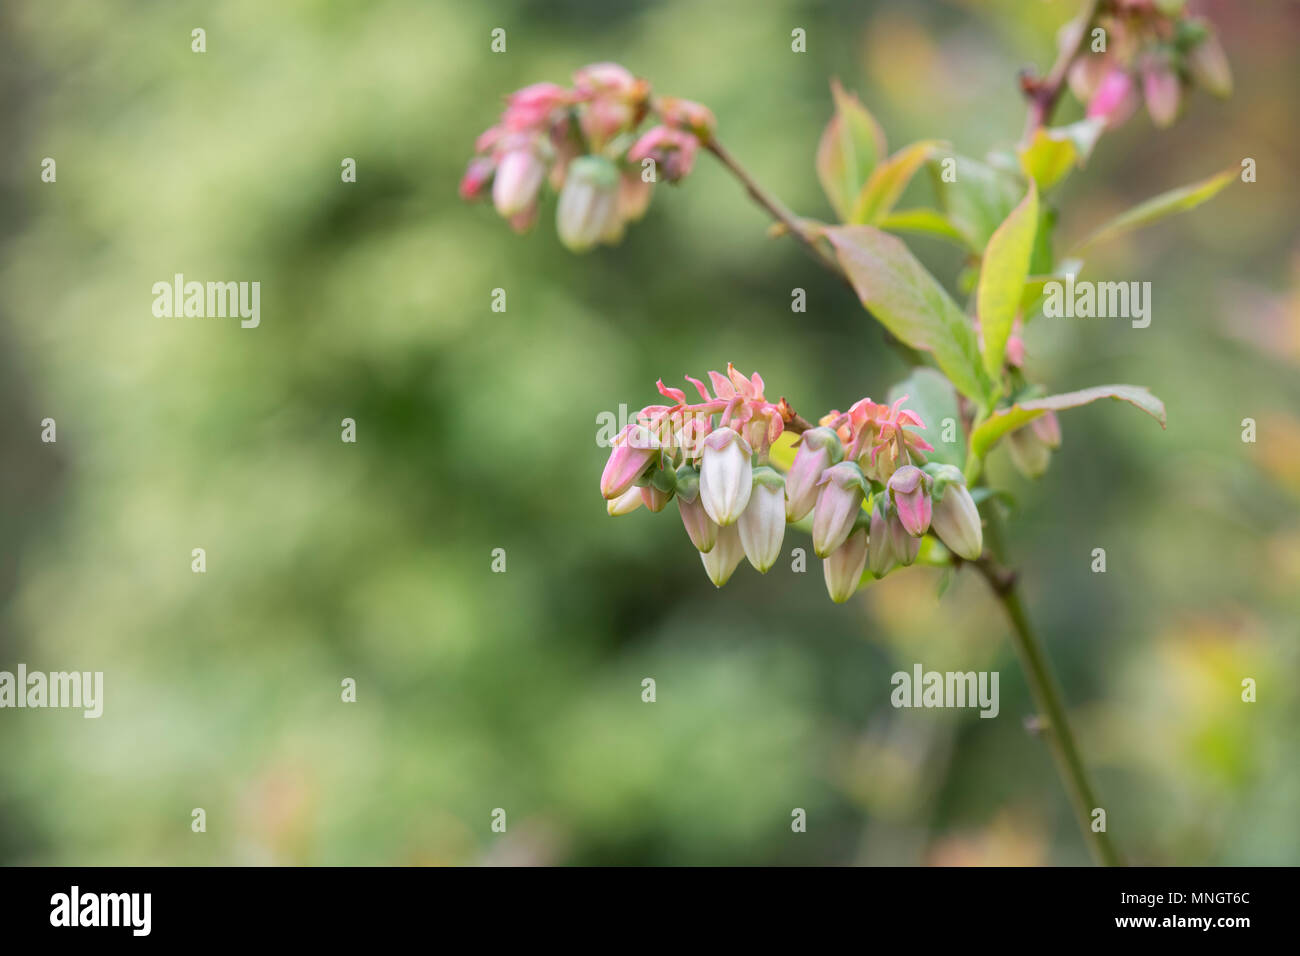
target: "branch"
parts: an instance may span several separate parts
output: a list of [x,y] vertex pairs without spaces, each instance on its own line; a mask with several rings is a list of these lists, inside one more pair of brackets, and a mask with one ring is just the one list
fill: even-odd
[[1077,40],[1070,48],[1061,52],[1045,78],[1039,78],[1030,73],[1022,73],[1020,80],[1022,89],[1029,101],[1029,111],[1026,122],[1025,139],[1027,143],[1037,129],[1048,124],[1064,90],[1071,65],[1083,50],[1102,4],[1102,0],[1088,0],[1081,15],[1081,26]]
[[839,264],[806,230],[799,219],[776,198],[765,191],[732,156],[715,137],[711,137],[704,145],[743,185],[752,199],[757,203],[811,251],[821,264],[847,281],[847,277]]
[[972,564],[985,578],[1011,623],[1014,643],[1039,713],[1035,728],[1047,740],[1084,837],[1096,861],[1105,866],[1121,866],[1121,860],[1107,833],[1094,831],[1092,827],[1092,811],[1099,806],[1094,790],[1070,728],[1062,694],[1055,680],[1041,645],[1034,633],[1023,608],[1017,590],[1017,574],[1003,567],[987,552]]

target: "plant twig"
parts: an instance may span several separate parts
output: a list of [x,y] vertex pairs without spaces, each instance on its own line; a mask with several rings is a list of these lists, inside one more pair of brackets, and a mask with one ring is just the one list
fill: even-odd
[[[774,196],[766,192],[719,142],[715,136],[704,145],[745,188],[752,199],[805,246],[822,265],[837,276],[852,288],[852,282],[832,253],[828,252],[806,228],[799,218]],[[903,342],[882,326],[882,330],[886,343],[896,350],[908,365],[921,366],[929,364],[921,353]]]
[[1047,741],[1068,794],[1079,826],[1096,862],[1106,866],[1121,866],[1121,860],[1107,833],[1092,829],[1092,812],[1099,804],[1069,724],[1061,693],[1041,645],[1028,621],[1017,590],[1018,574],[1001,566],[987,551],[973,566],[983,575],[994,595],[1001,604],[1012,626],[1013,641],[1037,707],[1040,713],[1036,728]]
[[1029,141],[1035,131],[1049,123],[1065,87],[1071,65],[1086,45],[1090,31],[1101,7],[1103,0],[1088,0],[1078,20],[1081,24],[1076,42],[1068,49],[1061,51],[1046,77],[1040,78],[1023,72],[1021,76],[1021,87],[1029,101],[1029,110],[1026,122],[1025,141]]
[[734,158],[715,137],[711,137],[704,145],[740,182],[746,189],[751,198],[810,250],[822,265],[843,278],[847,279],[839,264],[807,231],[798,218],[775,197],[765,191]]

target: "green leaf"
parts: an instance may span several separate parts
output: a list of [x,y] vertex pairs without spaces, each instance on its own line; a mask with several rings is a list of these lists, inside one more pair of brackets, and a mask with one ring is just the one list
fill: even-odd
[[944,215],[936,210],[925,208],[917,208],[891,212],[880,219],[876,224],[879,228],[892,231],[910,232],[934,236],[952,241],[970,250],[966,237],[951,224]]
[[837,80],[832,80],[831,86],[836,112],[825,128],[819,144],[816,161],[817,174],[830,203],[841,220],[848,220],[856,200],[880,159],[886,154],[886,141],[881,127],[855,96],[844,91]]
[[1049,411],[1057,411],[1080,406],[1105,398],[1111,398],[1129,402],[1156,419],[1163,429],[1166,425],[1166,412],[1164,404],[1144,387],[1129,385],[1103,385],[1077,391],[1028,400],[999,411],[973,429],[970,440],[972,457],[983,459],[1000,438],[1007,433],[1021,427]]
[[824,232],[834,247],[839,260],[863,304],[893,335],[914,348],[929,352],[958,390],[985,407],[991,402],[993,387],[981,364],[973,327],[961,309],[900,240],[869,225],[831,227]]
[[1233,167],[1196,183],[1171,190],[1143,202],[1122,214],[1100,228],[1079,245],[1078,249],[1082,250],[1096,243],[1117,237],[1174,214],[1192,209],[1210,199],[1238,176],[1239,168]]
[[[932,160],[930,166],[941,209],[949,221],[966,239],[969,246],[978,251],[984,248],[992,234],[1022,198],[1025,187],[1020,177],[965,157],[955,156]],[[946,164],[955,178],[952,182],[945,182]]]
[[1105,125],[1100,119],[1086,119],[1064,127],[1037,129],[1029,145],[1018,150],[1020,165],[1025,174],[1037,182],[1041,190],[1046,191],[1063,179],[1074,166],[1084,166]]
[[1068,275],[1078,276],[1083,267],[1083,261],[1078,259],[1067,259],[1056,269],[1049,274],[1036,274],[1027,276],[1021,298],[1021,309],[1026,323],[1036,314],[1038,305],[1043,297],[1047,284],[1051,282],[1065,282]]
[[[901,398],[907,396],[904,407],[916,411],[925,424],[925,428],[908,427],[934,446],[934,451],[925,453],[927,461],[949,464],[962,468],[966,459],[966,437],[962,427],[958,397],[951,383],[937,370],[929,368],[916,368],[910,376],[890,389],[886,401],[891,405]],[[941,439],[945,419],[952,419],[955,439],[950,443]]]
[[855,224],[877,224],[880,219],[890,212],[915,174],[934,151],[946,145],[938,141],[928,140],[908,145],[876,166],[857,198],[848,222]]
[[977,313],[983,338],[983,358],[985,371],[996,380],[1000,376],[1005,349],[1018,311],[1028,272],[1039,220],[1037,187],[1032,179],[1025,197],[991,236],[983,259],[977,291]]

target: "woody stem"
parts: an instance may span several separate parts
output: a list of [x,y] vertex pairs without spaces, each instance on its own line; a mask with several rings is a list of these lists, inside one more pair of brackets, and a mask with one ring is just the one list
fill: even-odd
[[1028,620],[1017,590],[1017,574],[1002,567],[987,552],[973,565],[984,577],[1012,625],[1013,642],[1037,707],[1046,724],[1039,729],[1047,742],[1070,800],[1074,814],[1095,861],[1103,866],[1120,866],[1122,862],[1107,832],[1094,830],[1093,812],[1099,805],[1085,765],[1079,753],[1068,719],[1061,692],[1052,672],[1041,644]]

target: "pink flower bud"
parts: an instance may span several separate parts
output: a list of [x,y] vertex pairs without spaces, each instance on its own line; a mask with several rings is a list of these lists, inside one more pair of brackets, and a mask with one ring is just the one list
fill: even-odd
[[1062,440],[1059,420],[1055,412],[1049,410],[1031,422],[1031,426],[1036,436],[1052,449],[1059,448]]
[[819,494],[818,482],[827,468],[842,459],[843,451],[838,437],[833,430],[825,427],[816,427],[803,433],[793,462],[786,478],[786,518],[792,522],[801,520],[813,509]]
[[557,232],[562,243],[573,252],[586,252],[619,225],[617,205],[619,187],[618,174],[612,163],[602,157],[584,155],[570,163],[557,206]]
[[724,427],[711,432],[704,440],[700,472],[700,496],[706,512],[721,528],[733,525],[744,511],[750,500],[753,486],[752,447],[734,430]]
[[869,543],[867,530],[860,527],[850,533],[844,544],[830,554],[823,562],[824,575],[828,592],[834,603],[844,603],[855,593],[859,586],[868,559]]
[[1102,80],[1087,109],[1087,117],[1102,119],[1107,127],[1112,129],[1121,125],[1132,115],[1138,104],[1138,98],[1132,78],[1128,72],[1121,68],[1114,68]]
[[892,553],[896,561],[903,566],[910,566],[915,560],[919,552],[920,538],[911,536],[903,525],[896,510],[891,509],[886,519],[886,528]]
[[716,121],[712,112],[706,107],[699,103],[684,99],[671,97],[663,97],[658,100],[657,110],[666,125],[689,131],[702,140],[709,140],[716,128]]
[[1086,51],[1071,64],[1068,76],[1069,86],[1076,98],[1082,103],[1089,103],[1095,95],[1102,81],[1112,65],[1109,57]]
[[871,513],[868,555],[868,565],[871,572],[877,578],[883,577],[895,566],[896,562],[888,529],[884,499],[880,498]]
[[745,555],[738,528],[734,524],[719,529],[715,546],[709,551],[701,554],[702,562],[711,581],[719,588],[726,584]]
[[507,107],[502,116],[502,126],[511,131],[535,131],[547,125],[553,113],[565,106],[572,100],[572,93],[553,83],[541,82],[520,89],[509,96]]
[[462,199],[467,201],[481,198],[486,185],[491,179],[496,167],[495,161],[487,157],[476,157],[468,163],[466,171],[459,184],[459,194]]
[[506,153],[501,157],[493,183],[493,199],[497,212],[508,219],[526,210],[535,200],[545,174],[545,166],[532,149],[520,148]]
[[614,499],[623,495],[647,469],[659,455],[653,435],[641,425],[630,423],[616,439],[600,480],[601,494],[607,499]]
[[754,470],[752,495],[748,505],[740,516],[737,523],[744,551],[751,564],[761,573],[766,573],[780,556],[785,530],[785,492],[783,480],[771,467],[763,466]]
[[945,485],[940,498],[934,508],[932,530],[951,551],[966,560],[973,561],[978,559],[982,551],[982,529],[980,517],[972,497],[964,484],[954,482]]
[[618,217],[621,222],[636,222],[644,216],[652,196],[653,182],[643,182],[639,173],[624,174],[620,178],[619,192],[617,201]]
[[676,492],[677,478],[675,470],[670,467],[662,466],[657,468],[652,468],[647,474],[647,482],[640,487],[642,501],[651,512],[657,513],[663,510]]
[[607,501],[607,513],[611,516],[619,516],[631,513],[642,506],[641,488],[633,486],[616,498]]
[[859,466],[852,462],[841,462],[827,469],[819,481],[820,490],[814,511],[813,534],[813,549],[819,557],[825,558],[842,545],[851,531],[866,496],[867,484]]
[[1149,114],[1154,124],[1159,128],[1165,128],[1173,124],[1177,117],[1181,95],[1180,82],[1167,59],[1153,55],[1147,58],[1142,70],[1143,94]]
[[918,468],[912,465],[905,465],[897,470],[890,478],[888,486],[899,520],[910,536],[917,537],[923,536],[930,525],[932,513],[931,501],[929,496],[927,476]]
[[577,96],[585,104],[580,119],[583,132],[595,152],[620,133],[632,129],[644,115],[645,103],[650,91],[649,84],[637,78],[622,66],[612,63],[596,63],[578,70],[574,75]]
[[705,511],[697,493],[695,497],[689,501],[680,493],[677,498],[682,521],[693,546],[702,553],[707,553],[715,547],[719,529]]
[[1217,37],[1211,30],[1186,56],[1186,64],[1195,82],[1214,96],[1225,98],[1232,94],[1232,78],[1228,59]]
[[640,137],[627,154],[628,161],[639,165],[645,158],[652,158],[655,162],[660,179],[673,183],[686,176],[692,169],[699,142],[693,134],[666,126],[655,126]]
[[1042,475],[1050,464],[1051,448],[1036,432],[1031,424],[1012,431],[1007,437],[1007,446],[1013,465],[1024,475],[1029,478],[1036,478]]
[[645,92],[643,82],[638,80],[629,70],[619,64],[611,62],[599,62],[582,67],[573,74],[575,88],[580,96],[587,97],[602,94],[624,97],[634,97]]
[[643,502],[651,512],[658,513],[665,508],[672,497],[672,493],[661,490],[650,485],[639,487],[640,496]]

